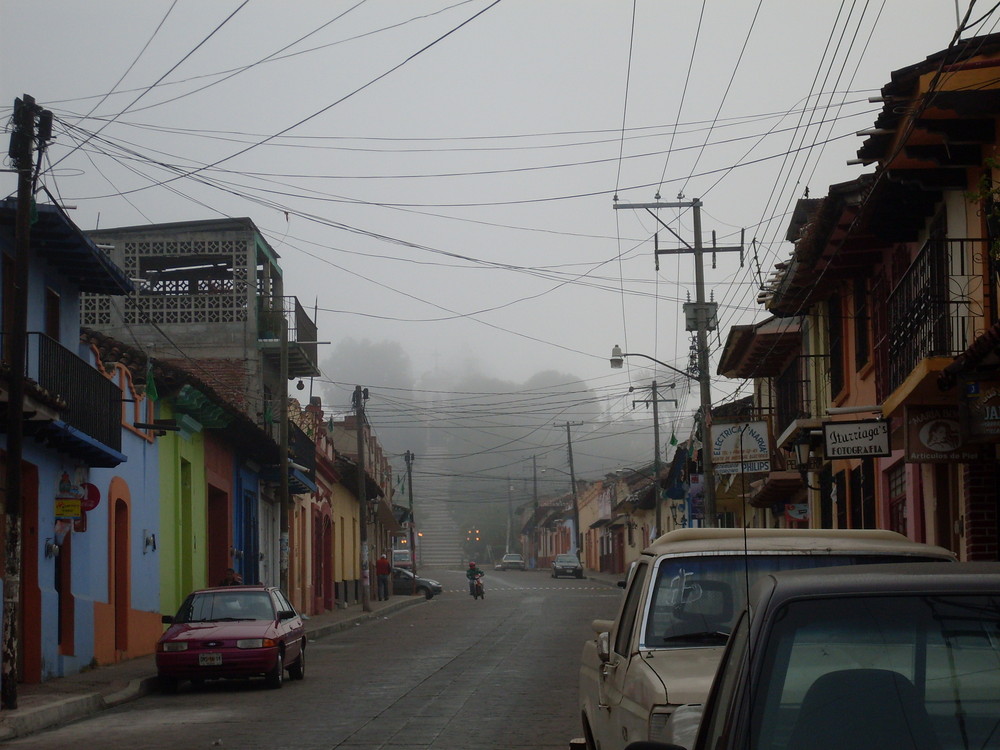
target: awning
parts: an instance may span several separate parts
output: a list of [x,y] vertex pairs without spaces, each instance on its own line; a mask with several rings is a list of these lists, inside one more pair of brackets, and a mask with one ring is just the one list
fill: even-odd
[[[297,494],[316,493],[318,489],[314,481],[304,472],[289,465],[288,470],[288,478],[289,494]],[[266,467],[261,472],[261,478],[270,482],[278,482],[280,479],[280,467],[275,465]]]
[[628,516],[624,514],[618,516],[609,523],[609,528],[621,527],[627,522]]
[[593,529],[603,527],[609,525],[611,521],[610,517],[605,519],[600,519],[591,524],[589,528]]
[[762,481],[752,483],[749,501],[752,506],[760,508],[770,508],[777,504],[782,506],[801,502],[805,494],[805,486],[801,474],[796,471],[772,471]]
[[38,425],[37,429],[32,429],[31,434],[37,439],[45,442],[53,448],[79,459],[91,467],[112,468],[127,461],[127,456],[95,439],[86,433],[59,420],[48,422],[25,422],[26,427]]

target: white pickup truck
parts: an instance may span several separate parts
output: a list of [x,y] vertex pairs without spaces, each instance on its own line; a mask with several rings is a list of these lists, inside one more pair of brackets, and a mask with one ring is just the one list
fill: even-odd
[[876,530],[702,529],[683,529],[664,534],[645,550],[629,571],[624,598],[616,620],[594,620],[595,639],[584,643],[578,697],[584,738],[572,740],[569,747],[591,750],[622,750],[633,741],[656,741],[690,747],[697,730],[697,713],[682,712],[672,721],[677,706],[704,702],[733,624],[745,608],[748,590],[761,575],[782,570],[882,562],[953,561],[956,557],[946,549],[912,541],[895,532]]

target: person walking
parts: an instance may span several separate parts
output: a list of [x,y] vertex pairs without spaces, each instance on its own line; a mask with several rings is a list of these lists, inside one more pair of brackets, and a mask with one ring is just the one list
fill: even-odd
[[379,601],[384,601],[389,599],[389,583],[392,571],[391,565],[385,553],[383,553],[376,562],[377,590],[377,596]]
[[242,585],[243,583],[242,577],[232,568],[227,568],[224,573],[223,579],[220,581],[219,586],[227,586]]

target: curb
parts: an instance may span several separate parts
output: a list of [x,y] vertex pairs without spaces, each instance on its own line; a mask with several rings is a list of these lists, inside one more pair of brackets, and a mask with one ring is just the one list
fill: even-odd
[[[154,692],[158,689],[158,679],[155,675],[131,680],[126,687],[107,695],[95,692],[56,700],[44,706],[7,712],[0,716],[0,742],[28,735],[87,717],[103,710],[121,705]],[[341,621],[320,626],[314,629],[307,628],[307,638],[312,641],[394,613],[408,607],[428,601],[423,597],[415,596],[405,598],[382,607],[377,611],[364,613]]]

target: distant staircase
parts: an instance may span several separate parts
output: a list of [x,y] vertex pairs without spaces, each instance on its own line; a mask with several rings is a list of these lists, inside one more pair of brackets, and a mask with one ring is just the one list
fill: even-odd
[[423,536],[417,537],[417,558],[418,574],[421,567],[460,567],[463,563],[463,558],[460,529],[453,518],[448,505],[448,469],[442,459],[444,452],[429,451],[418,459],[426,470],[414,484],[414,513],[416,529]]

